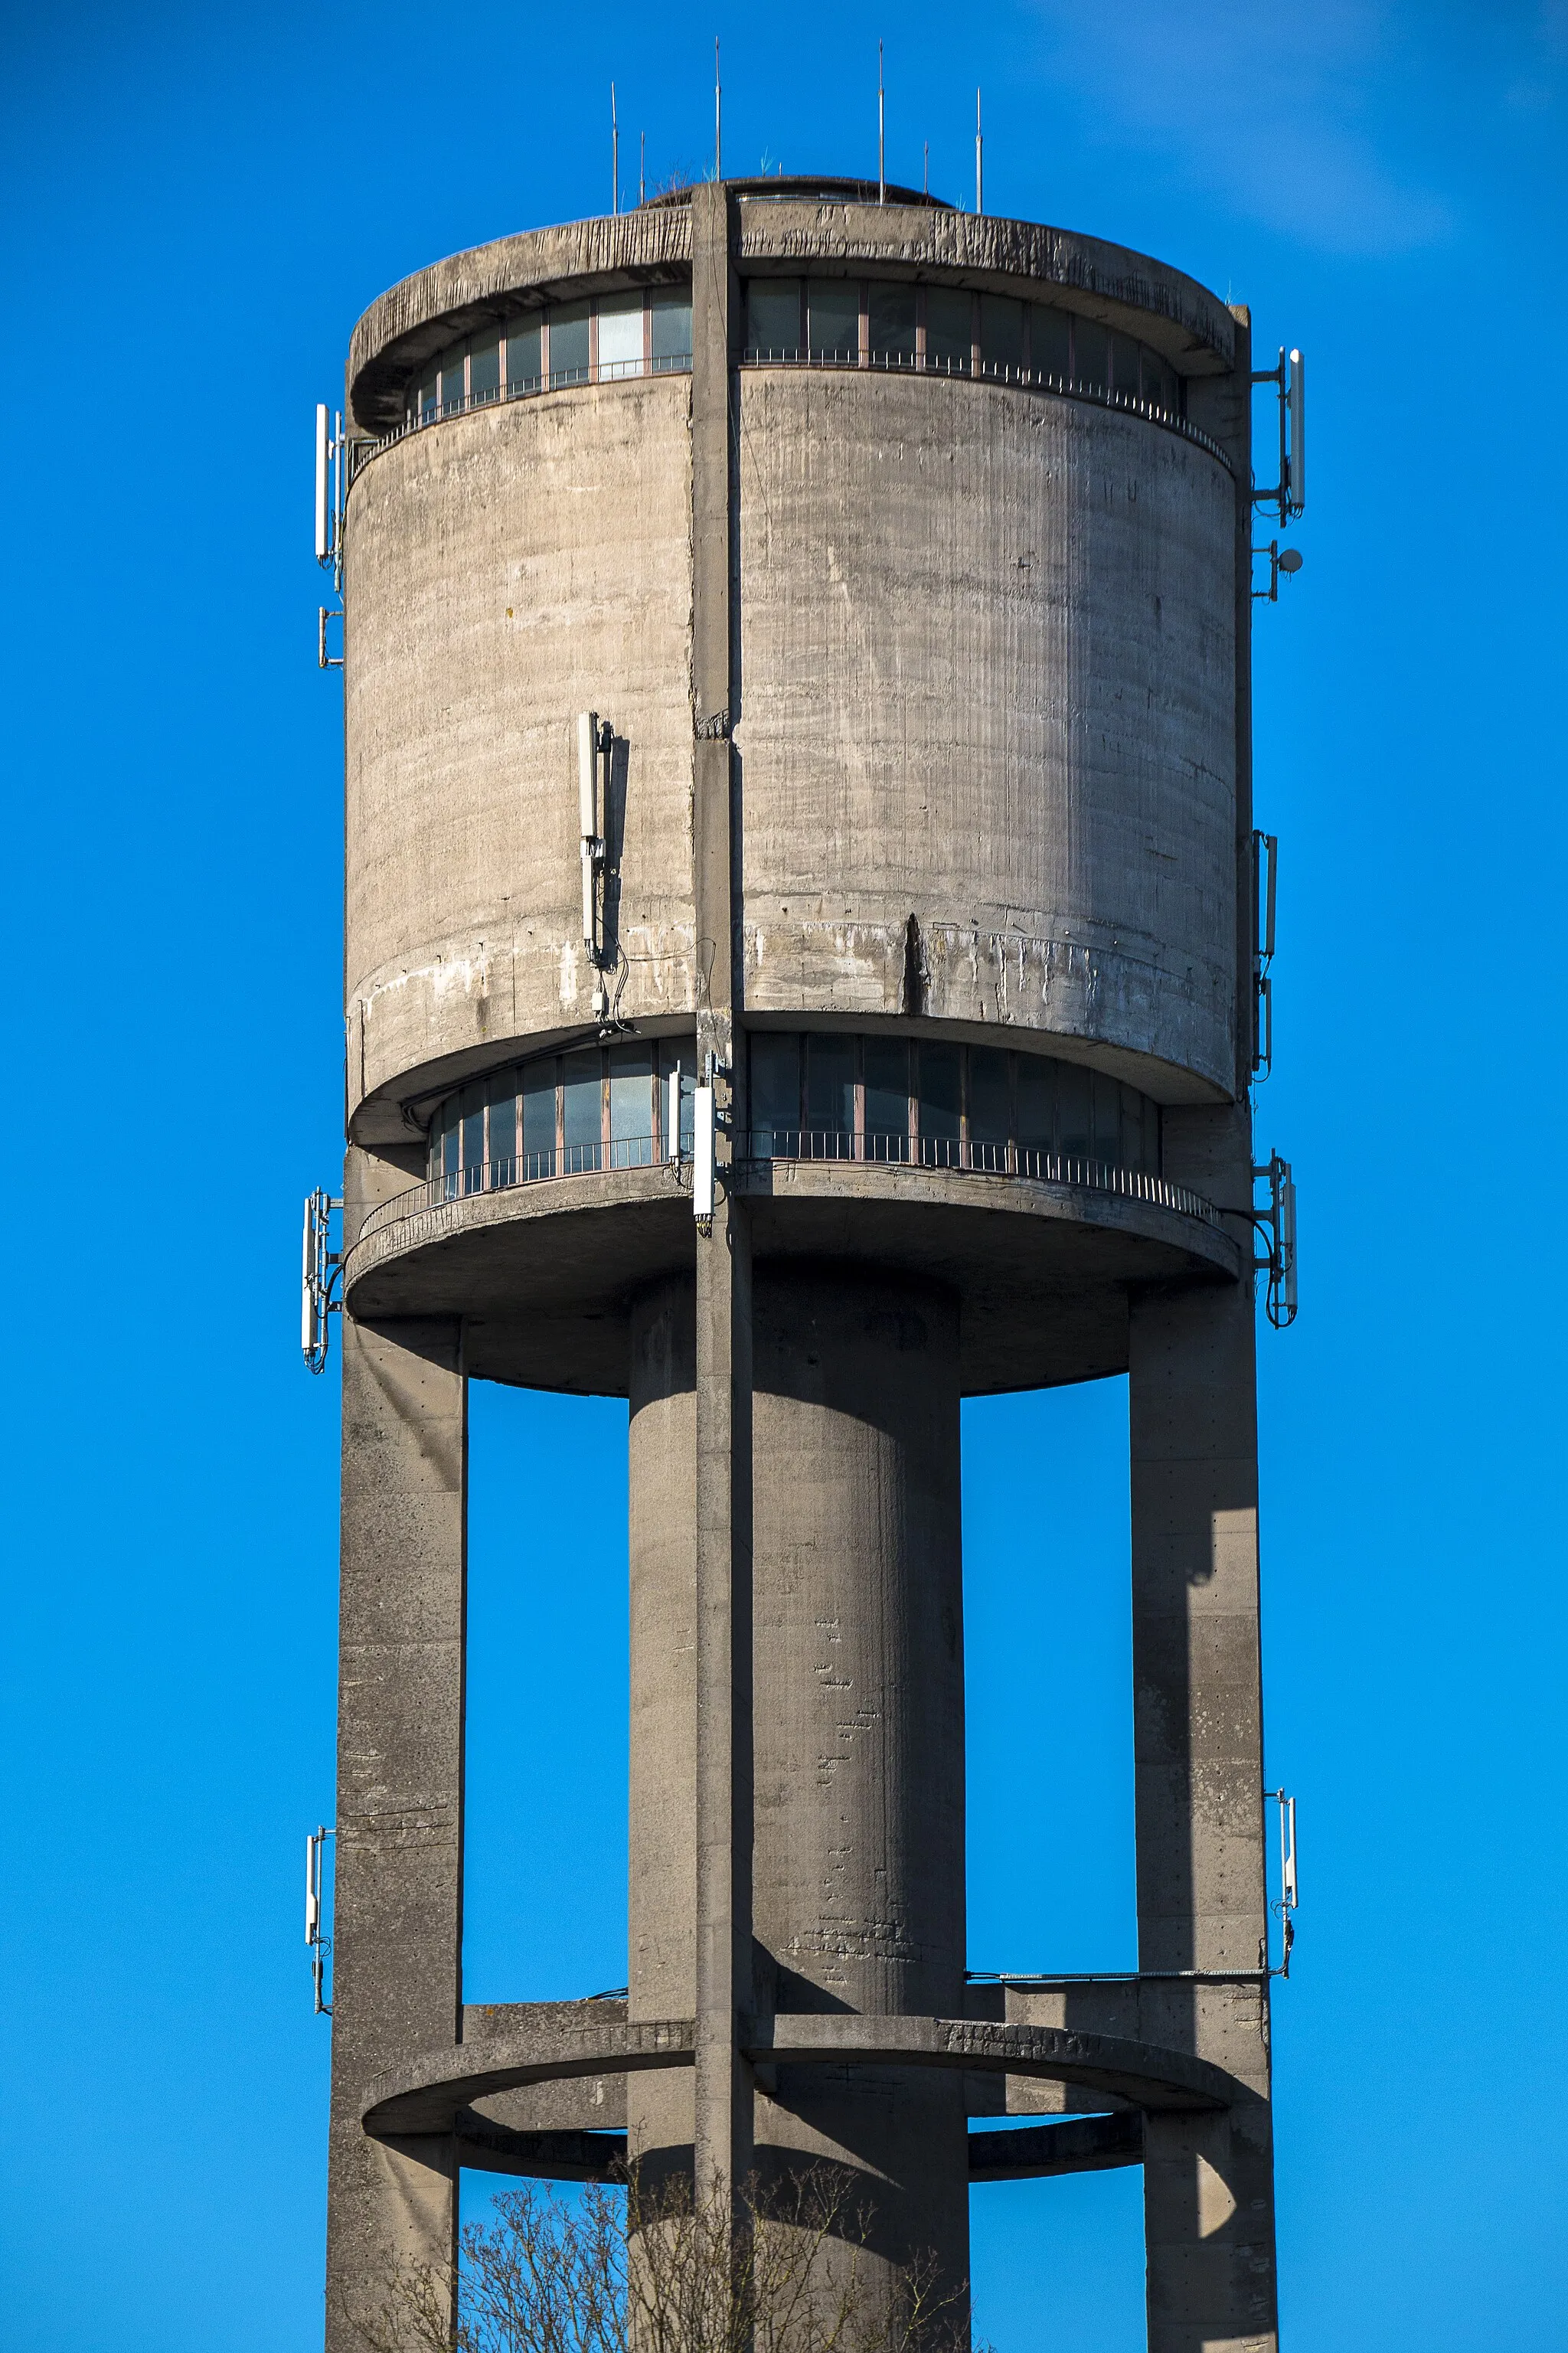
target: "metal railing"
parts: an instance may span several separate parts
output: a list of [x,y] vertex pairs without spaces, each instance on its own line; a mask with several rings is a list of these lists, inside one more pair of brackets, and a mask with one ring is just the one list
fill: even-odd
[[662,1157],[655,1137],[616,1137],[607,1142],[565,1145],[552,1150],[512,1155],[484,1163],[470,1163],[443,1172],[372,1208],[360,1226],[357,1240],[426,1211],[477,1196],[514,1189],[519,1186],[584,1174],[649,1167]]
[[[955,1172],[1018,1177],[1142,1202],[1220,1228],[1219,1214],[1202,1196],[1144,1171],[1028,1145],[841,1130],[787,1130],[771,1127],[750,1132],[746,1156],[755,1163],[792,1162],[937,1168]],[[462,1200],[542,1181],[668,1165],[659,1139],[645,1136],[573,1145],[447,1169],[371,1208],[360,1226],[355,1246],[379,1231]]]
[[783,347],[746,346],[742,353],[743,364],[924,375],[1002,384],[1026,390],[1041,391],[1136,416],[1174,433],[1207,452],[1234,474],[1232,459],[1220,444],[1181,415],[1144,397],[1072,378],[999,362],[968,363],[900,353],[870,353],[863,360],[858,353]]
[[350,480],[370,459],[418,430],[450,418],[549,392],[599,382],[627,381],[645,376],[690,372],[690,353],[656,355],[647,360],[603,363],[594,371],[585,366],[556,369],[532,377],[510,379],[500,385],[433,405],[408,415],[399,426],[379,438],[358,438],[350,444]]
[[947,1137],[767,1128],[753,1130],[748,1139],[750,1156],[756,1161],[839,1162],[934,1167],[979,1174],[1008,1176],[1110,1194],[1167,1209],[1218,1227],[1218,1212],[1202,1196],[1148,1172],[1034,1145]]

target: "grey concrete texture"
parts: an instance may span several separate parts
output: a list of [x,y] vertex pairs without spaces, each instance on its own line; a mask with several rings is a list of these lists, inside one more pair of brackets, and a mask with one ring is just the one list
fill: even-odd
[[[750,1884],[756,1994],[775,2010],[957,2016],[963,2003],[963,1692],[955,1304],[933,1287],[849,1268],[789,1271],[759,1269],[752,1318],[752,1815]],[[691,1826],[697,1770],[695,1449],[698,1406],[693,1292],[672,1283],[649,1298],[633,1328],[632,1705],[631,2015],[669,2017],[697,1986],[699,1908],[692,1901]],[[955,2281],[967,2277],[967,2168],[963,2075],[783,2064],[761,2078],[752,2123],[757,2167],[764,2177],[805,2160],[844,2168],[876,2211],[878,2259],[894,2264],[930,2246]],[[689,2163],[690,2090],[645,2077],[627,2085],[631,2147],[646,2161]]]
[[[1153,1290],[1132,1303],[1130,1387],[1134,1692],[1140,1962],[1144,1970],[1258,1971],[1268,1915],[1263,1815],[1254,1303],[1248,1283],[1203,1296]],[[1268,1985],[1223,2000],[1213,1989],[1177,1982],[1146,1988],[1143,2008],[1161,2041],[1209,2059],[1242,2083],[1244,2094],[1213,2120],[1149,2121],[1144,2171],[1151,2353],[1264,2353],[1277,2342]]]
[[[704,187],[685,205],[500,241],[395,288],[356,329],[350,378],[361,427],[395,423],[408,372],[449,336],[513,302],[692,274],[692,375],[553,392],[418,430],[369,460],[348,513],[348,1100],[341,1788],[328,2343],[346,2353],[342,2302],[401,2260],[449,2254],[462,2163],[590,2178],[613,2147],[731,2179],[823,2160],[877,2209],[872,2254],[889,2296],[917,2248],[966,2272],[971,2114],[1102,2117],[1040,2126],[1034,2172],[1143,2158],[1151,2353],[1270,2353],[1276,2340],[1262,1801],[1247,1056],[1237,980],[1249,958],[1248,325],[1177,272],[1060,231],[902,206],[755,202]],[[959,1397],[1130,1370],[1140,1969],[1136,1985],[964,1986]],[[630,1394],[632,1770],[627,2002],[460,2006],[466,1377]],[[1220,1205],[1226,1225],[1074,1187],[896,1166],[737,1168],[747,1019],[1037,1045],[1129,1077],[1165,1104],[1163,1174]],[[516,1187],[380,1226],[381,1205],[423,1174],[418,1105],[468,1073],[594,1032],[580,930],[573,721],[590,707],[617,737],[610,831],[626,1015],[716,1058],[721,1187],[710,1231],[668,1169]],[[1223,458],[1150,419],[1012,386],[863,371],[735,369],[740,272],[820,269],[1048,294],[1166,350]]]
[[357,2320],[397,2262],[448,2263],[456,2250],[458,2161],[451,2137],[372,2139],[361,2127],[366,2084],[408,2050],[457,2045],[460,2010],[467,1430],[459,1328],[454,1322],[406,1323],[393,1332],[342,1318],[343,1412],[338,1782],[333,1946],[334,2014],[329,2162],[327,2339],[330,2353],[360,2346]]
[[[1159,1280],[1235,1280],[1246,1260],[1230,1230],[1139,1199],[1013,1176],[881,1164],[779,1163],[739,1170],[733,1181],[745,1201],[756,1249],[770,1258],[862,1258],[940,1283],[963,1303],[956,1363],[963,1395],[989,1394],[1121,1373],[1128,1365],[1128,1287]],[[419,1206],[405,1219],[371,1231],[350,1252],[345,1282],[353,1312],[372,1316],[462,1315],[468,1364],[475,1377],[573,1393],[625,1394],[631,1303],[651,1282],[693,1270],[695,1251],[689,1172],[669,1166],[577,1176]]]
[[[622,885],[617,943],[630,963],[626,1018],[691,1012],[690,451],[686,378],[575,388],[454,419],[409,437],[364,470],[353,492],[345,591],[347,860],[345,905],[350,1109],[378,1089],[415,1092],[443,1057],[500,1058],[509,1039],[544,1044],[592,1029],[595,978],[582,943],[575,727],[579,711],[596,709],[625,742],[613,821]],[[361,1135],[407,1136],[395,1104]]]
[[[700,1011],[727,934],[694,904],[690,827],[723,807],[731,746],[691,724],[734,723],[747,823],[738,863],[748,1008],[759,1017],[938,1020],[1054,1041],[1174,1103],[1228,1093],[1237,1053],[1232,931],[1236,819],[1234,490],[1215,456],[1151,419],[1014,386],[856,370],[743,369],[732,481],[726,363],[738,350],[732,259],[721,249],[720,355],[693,375],[559,390],[426,427],[377,454],[354,481],[347,522],[348,1064],[353,1133],[362,1143],[406,1136],[400,1103],[514,1051],[586,1033],[594,987],[580,940],[573,729],[578,710],[599,709],[619,738],[616,953],[626,957],[621,1012],[655,1029]],[[1231,316],[1176,274],[1054,232],[910,207],[753,206],[734,206],[742,266],[899,267],[1041,292],[1071,283],[1080,308],[1135,298],[1121,323],[1218,364],[1235,343]],[[357,330],[355,368],[406,368],[437,295],[447,332],[489,288],[603,286],[680,268],[710,191],[686,207],[501,242],[396,288]],[[1226,448],[1237,437],[1226,393],[1193,375],[1194,397]],[[729,579],[739,565],[739,670],[730,681]]]
[[[749,267],[789,271],[816,266],[937,280],[953,272],[1002,291],[1043,295],[1139,336],[1167,353],[1184,374],[1202,375],[1231,366],[1235,342],[1232,314],[1212,292],[1169,265],[1110,242],[1044,225],[921,206],[742,199],[738,204],[737,259]],[[422,361],[454,337],[529,300],[570,299],[601,284],[668,281],[690,265],[689,206],[678,204],[521,233],[444,259],[401,281],[373,302],[353,329],[347,363],[346,398],[353,420],[364,433],[383,433],[402,422],[401,386]]]
[[922,1016],[1094,1045],[1103,1064],[1163,1101],[1228,1095],[1235,1066],[1234,484],[1214,456],[1140,417],[989,383],[780,367],[741,374],[741,569],[746,1003],[757,1016]]

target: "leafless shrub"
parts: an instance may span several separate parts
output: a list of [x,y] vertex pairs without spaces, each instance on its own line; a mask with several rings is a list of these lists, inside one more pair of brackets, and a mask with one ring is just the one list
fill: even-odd
[[967,2353],[967,2293],[941,2281],[934,2259],[919,2260],[892,2275],[868,2256],[872,2210],[854,2205],[838,2179],[814,2168],[764,2196],[752,2181],[734,2199],[721,2184],[700,2201],[681,2180],[645,2190],[634,2171],[624,2192],[594,2183],[574,2202],[533,2185],[498,2198],[489,2221],[465,2227],[458,2269],[412,2263],[398,2271],[380,2308],[357,2321],[365,2353]]

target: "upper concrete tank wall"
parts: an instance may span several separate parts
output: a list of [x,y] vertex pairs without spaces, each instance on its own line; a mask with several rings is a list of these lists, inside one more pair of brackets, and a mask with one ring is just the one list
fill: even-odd
[[[1033,386],[871,370],[745,366],[737,372],[737,801],[747,1014],[782,1023],[939,1020],[1102,1063],[1166,1103],[1228,1094],[1237,1080],[1236,479],[1210,445],[1145,416]],[[678,375],[548,391],[443,420],[394,440],[360,468],[346,519],[347,994],[350,1107],[360,1136],[399,1133],[398,1103],[523,1049],[592,1029],[592,976],[582,955],[574,723],[594,708],[616,728],[624,798],[617,878],[624,1018],[668,1027],[693,1015],[690,380]],[[1212,403],[1232,362],[1232,321],[1205,290],[1139,256],[1033,226],[907,207],[752,202],[738,206],[737,269],[904,276],[1047,298],[1156,345]],[[381,299],[355,331],[349,396],[361,430],[385,430],[414,373],[450,337],[527,301],[679,277],[690,243],[680,208],[519,237],[435,266]]]
[[353,492],[348,582],[346,955],[351,1100],[406,1083],[443,1059],[592,1023],[594,976],[583,955],[574,713],[598,706],[626,742],[619,935],[630,966],[622,1012],[628,1019],[690,1011],[690,519],[689,380],[683,376],[575,388],[463,416],[408,436],[368,467]]
[[1152,1082],[1168,1098],[1185,1076],[1227,1091],[1234,1065],[1235,870],[1234,484],[1208,451],[1135,416],[991,384],[781,367],[742,375],[741,618],[744,913],[748,1009],[776,1015],[910,1013],[1102,1044],[1164,1067]]

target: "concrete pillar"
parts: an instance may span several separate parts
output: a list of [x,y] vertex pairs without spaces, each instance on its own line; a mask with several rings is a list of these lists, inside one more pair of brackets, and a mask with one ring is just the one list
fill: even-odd
[[1209,1972],[1215,1982],[1144,1983],[1142,2014],[1151,2040],[1197,2053],[1241,2079],[1248,2096],[1226,2116],[1147,2118],[1144,2172],[1150,2353],[1271,2353],[1277,2340],[1267,1984],[1258,1975],[1267,1924],[1258,1615],[1258,1495],[1253,1298],[1247,1284],[1135,1295],[1131,1318],[1131,1424],[1139,1952],[1141,1971]]
[[[679,1278],[658,1287],[637,1303],[632,1317],[629,1383],[630,1794],[628,1911],[628,2016],[635,2021],[695,2017],[697,2006],[697,1703],[696,1388],[694,1283]],[[693,2139],[693,2075],[683,2069],[627,2076],[628,2150],[651,2189],[670,2174],[690,2174]]]
[[[380,2284],[402,2262],[448,2265],[456,2253],[458,2168],[449,2137],[387,2143],[368,2139],[359,2121],[364,2086],[381,2069],[458,2039],[460,2001],[467,1419],[459,1324],[446,1319],[370,1325],[342,1316],[342,1433],[339,1750],[332,1969],[334,2001],[330,2146],[326,2339],[330,2353],[360,2353],[354,2308],[380,2301]],[[352,1154],[345,1195],[353,1217],[357,1154]]]
[[[774,2010],[962,2015],[964,1972],[964,1784],[957,1306],[946,1293],[913,1280],[863,1268],[777,1264],[758,1271],[753,1315],[755,1710],[753,1913],[759,1952],[773,1961]],[[847,2174],[854,2205],[874,2209],[871,2245],[886,2287],[910,2258],[929,2250],[955,2287],[968,2281],[966,2130],[961,2077],[941,2072],[796,2067],[773,2070],[757,2106],[758,2169],[764,2180],[805,2156]]]
[[[961,2015],[964,1966],[963,1746],[957,1309],[944,1292],[877,1271],[773,1263],[753,1274],[753,1840],[751,1874],[759,2008]],[[634,1314],[631,1372],[631,1730],[630,2015],[691,2015],[705,1922],[690,1830],[699,1765],[698,1551],[693,1504],[699,1395],[694,1285],[674,1281],[646,1296]],[[940,2070],[772,2069],[755,2104],[755,2164],[764,2187],[805,2161],[822,2162],[873,2215],[867,2277],[884,2295],[912,2256],[930,2250],[955,2286],[967,2281],[967,2158],[962,2078]],[[692,2079],[671,2074],[627,2079],[631,2148],[654,2170],[691,2163]]]

